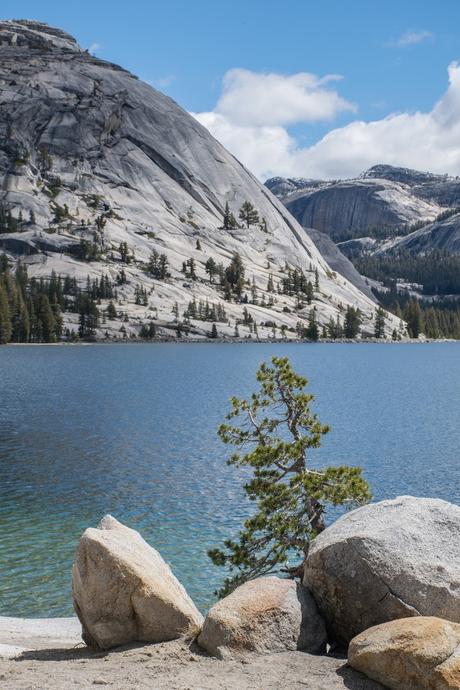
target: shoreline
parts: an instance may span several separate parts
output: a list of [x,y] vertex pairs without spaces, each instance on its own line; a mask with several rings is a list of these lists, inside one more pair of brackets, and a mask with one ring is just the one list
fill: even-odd
[[131,339],[102,340],[70,342],[65,341],[45,343],[34,343],[12,342],[1,345],[0,348],[23,347],[89,346],[100,345],[152,345],[169,344],[173,345],[190,344],[212,344],[216,345],[241,344],[253,345],[257,344],[282,345],[296,344],[301,345],[340,345],[344,344],[363,345],[408,345],[415,344],[420,345],[454,343],[460,343],[460,339],[439,338],[435,339],[413,339],[395,340],[371,338],[367,339],[322,339],[315,341],[300,339],[260,339],[238,338],[219,339],[205,338],[185,338],[181,339],[173,338],[157,338],[152,340]]
[[33,618],[0,616],[0,658],[14,658],[20,654],[31,649],[37,649],[53,647],[65,648],[81,643],[81,626],[77,617],[55,617]]

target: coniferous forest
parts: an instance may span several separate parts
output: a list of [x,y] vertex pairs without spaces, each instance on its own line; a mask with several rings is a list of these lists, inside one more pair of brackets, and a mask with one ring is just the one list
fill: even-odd
[[381,304],[390,311],[407,322],[407,329],[410,337],[417,338],[422,333],[429,338],[449,338],[460,339],[460,302],[458,298],[444,298],[433,301],[417,299],[409,294],[398,292],[393,284],[389,291],[375,291],[376,296]]
[[453,254],[442,250],[435,250],[423,255],[414,255],[407,251],[401,251],[393,255],[366,255],[353,258],[353,262],[359,272],[363,275],[383,282],[384,285],[390,286],[395,279],[402,279],[408,282],[423,285],[423,292],[427,295],[460,295],[460,255]]
[[[48,279],[38,279],[29,277],[26,268],[20,263],[13,272],[5,255],[0,255],[0,344],[12,343],[49,343],[58,342],[63,336],[91,340],[95,335],[95,330],[99,324],[100,315],[97,305],[97,299],[110,299],[116,296],[116,291],[107,276],[103,276],[98,280],[88,281],[84,289],[78,287],[76,280],[67,276],[63,279],[54,274]],[[62,316],[63,311],[78,314],[78,334],[63,333]]]
[[[435,250],[423,255],[414,255],[407,251],[401,251],[392,255],[365,255],[352,258],[354,264],[359,272],[363,275],[381,282],[385,289],[373,290],[380,304],[408,323],[408,334],[416,339],[421,332],[429,338],[449,338],[460,339],[460,256],[441,250]],[[404,282],[418,286],[416,292],[421,291],[421,296],[414,292],[402,291],[397,288],[397,282]]]
[[[112,300],[117,298],[117,291],[110,279],[104,275],[99,279],[88,279],[84,288],[79,287],[75,278],[52,275],[49,279],[29,277],[25,266],[19,263],[13,271],[5,255],[0,255],[0,344],[13,343],[51,343],[63,340],[94,340],[103,315],[97,305],[101,299],[111,300],[103,316],[109,319],[117,318],[117,313]],[[386,279],[389,289],[375,292],[380,304],[407,322],[409,336],[416,338],[422,333],[429,338],[451,338],[460,339],[460,305],[457,298],[443,297],[433,301],[426,299],[417,299],[409,294],[397,291],[395,281]],[[298,336],[316,341],[319,337],[333,339],[356,338],[360,329],[360,311],[348,308],[343,323],[331,321],[320,334],[313,311],[308,328],[300,328]],[[217,322],[226,320],[225,310],[219,305],[191,301],[183,317],[207,320]],[[64,332],[62,315],[63,311],[78,315],[78,330]],[[143,328],[139,334],[141,338],[153,338],[155,329],[152,323]],[[313,288],[310,282],[306,283],[305,293],[308,297]],[[282,291],[287,290],[287,284],[282,286]],[[376,332],[375,337],[383,337]]]

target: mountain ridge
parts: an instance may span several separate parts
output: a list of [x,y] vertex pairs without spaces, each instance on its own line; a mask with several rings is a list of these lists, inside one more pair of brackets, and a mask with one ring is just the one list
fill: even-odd
[[[0,206],[11,222],[0,234],[0,247],[13,259],[20,257],[33,277],[48,277],[53,273],[74,278],[81,284],[105,273],[114,282],[122,269],[127,279],[118,289],[118,309],[125,317],[97,330],[100,337],[105,330],[114,338],[122,327],[129,335],[137,335],[142,324],[153,319],[161,334],[175,333],[191,300],[225,303],[227,322],[218,324],[219,336],[233,336],[238,327],[244,337],[252,335],[244,309],[259,326],[258,337],[273,337],[273,325],[287,337],[297,337],[297,323],[307,325],[314,307],[319,327],[342,315],[347,304],[362,310],[364,332],[372,335],[375,303],[344,278],[336,276],[306,234],[280,202],[199,124],[173,101],[122,68],[87,54],[68,33],[34,21],[0,21],[0,111]],[[227,266],[236,252],[241,255],[246,273],[242,299],[224,300],[221,288],[206,274],[205,265],[208,258]],[[286,276],[287,267],[303,271],[312,282],[317,274],[320,286],[311,304],[299,306],[294,296],[277,291]],[[221,229],[227,202],[236,217],[243,202],[250,200],[260,217],[258,224]],[[169,275],[159,281],[146,270],[152,250],[167,256]],[[186,329],[195,336],[204,337],[212,325],[189,317]],[[146,305],[135,304],[135,292],[140,288],[148,293]],[[97,258],[81,260],[82,243],[90,248]],[[400,320],[387,316],[387,334],[400,325]],[[65,318],[67,328],[76,330],[76,316],[68,313]],[[196,270],[195,280],[182,267],[193,259]],[[126,243],[131,262],[123,262],[120,247]],[[271,277],[275,290],[266,289]]]
[[[354,178],[339,180],[316,180],[297,178],[272,178],[265,183],[281,200],[307,231],[310,226],[327,234],[342,247],[363,239],[374,238],[379,252],[399,245],[406,246],[412,250],[429,251],[442,247],[457,254],[460,243],[460,228],[456,229],[455,222],[446,223],[446,216],[455,215],[460,207],[460,177],[423,172],[407,168],[378,164]],[[451,238],[446,231],[447,225],[450,229]],[[371,248],[368,242],[366,252]]]

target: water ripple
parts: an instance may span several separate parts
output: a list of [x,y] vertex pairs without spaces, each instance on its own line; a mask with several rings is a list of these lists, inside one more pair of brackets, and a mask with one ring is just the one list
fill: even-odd
[[290,356],[297,369],[311,379],[311,388],[317,395],[317,412],[334,428],[312,460],[318,465],[325,462],[362,464],[377,499],[407,493],[438,496],[458,503],[460,499],[459,463],[460,429],[460,344],[404,345],[234,345],[118,345],[61,347],[10,347],[0,349],[0,615],[35,616],[67,615],[71,613],[70,573],[74,550],[80,533],[109,512],[139,531],[160,551],[202,609],[209,605],[224,574],[207,559],[206,550],[234,533],[251,510],[241,488],[243,471],[225,466],[226,449],[219,441],[215,432],[227,409],[229,395],[249,395],[258,363],[274,354]]

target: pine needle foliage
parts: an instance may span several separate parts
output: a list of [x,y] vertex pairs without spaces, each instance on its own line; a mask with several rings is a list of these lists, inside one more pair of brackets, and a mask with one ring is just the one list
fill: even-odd
[[224,423],[219,428],[218,433],[222,441],[239,449],[227,462],[231,465],[252,468],[252,476],[244,487],[248,498],[256,503],[257,508],[253,516],[245,521],[237,541],[229,539],[224,542],[224,549],[217,548],[207,552],[214,564],[227,567],[229,574],[218,594],[223,597],[244,582],[274,571],[287,563],[291,557],[306,558],[310,540],[325,528],[324,515],[327,505],[344,505],[356,507],[369,501],[371,497],[368,485],[363,477],[361,468],[346,466],[315,468],[309,467],[308,450],[320,447],[322,436],[330,431],[309,408],[315,396],[305,390],[309,381],[293,370],[288,358],[273,357],[270,364],[262,363],[255,376],[261,387],[248,401],[231,397],[231,410],[226,418],[231,423]]

